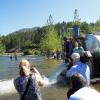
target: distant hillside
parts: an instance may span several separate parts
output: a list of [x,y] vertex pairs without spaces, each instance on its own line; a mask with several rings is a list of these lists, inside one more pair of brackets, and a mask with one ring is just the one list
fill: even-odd
[[11,33],[6,36],[3,37],[3,42],[6,48],[6,52],[12,52],[19,51],[17,52],[24,51],[27,49],[34,49],[39,47],[39,44],[42,37],[44,37],[41,35],[45,33],[44,32],[42,28],[38,27],[35,27],[31,28],[24,28]]
[[40,27],[34,27],[32,28],[26,28],[20,29],[14,32],[7,34],[9,35],[10,34],[14,34],[20,32],[27,32],[31,31],[35,31]]

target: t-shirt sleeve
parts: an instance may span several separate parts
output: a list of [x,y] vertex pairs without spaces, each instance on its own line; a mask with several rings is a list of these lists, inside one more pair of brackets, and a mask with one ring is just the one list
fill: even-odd
[[77,69],[72,67],[71,69],[67,71],[66,75],[67,77],[71,77],[76,71],[76,70]]

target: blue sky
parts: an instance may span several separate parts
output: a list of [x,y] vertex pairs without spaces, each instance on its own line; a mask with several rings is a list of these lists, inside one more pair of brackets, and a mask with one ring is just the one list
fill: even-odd
[[46,25],[46,22],[50,14],[53,16],[54,22],[55,23],[61,22],[63,21],[67,22],[69,21],[73,21],[73,13],[75,9],[78,9],[79,16],[81,19],[81,21],[85,21],[89,23],[92,22],[94,22],[99,19],[100,13],[100,0],[0,0],[0,33],[1,35],[5,35],[23,28],[31,28],[37,26],[41,26]]

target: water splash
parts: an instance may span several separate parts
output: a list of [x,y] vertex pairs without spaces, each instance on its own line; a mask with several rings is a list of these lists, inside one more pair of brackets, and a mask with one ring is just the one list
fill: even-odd
[[[15,79],[10,79],[12,80],[1,80],[0,83],[0,96],[3,95],[7,94],[6,95],[17,93],[16,89],[15,89],[13,81]],[[57,80],[51,80],[45,76],[43,76],[44,84],[45,82],[44,87],[48,87],[57,82],[55,81]]]
[[44,87],[48,87],[56,83],[58,81],[56,79],[52,80],[51,80],[45,76],[43,76],[44,83]]
[[[51,85],[56,83],[57,81],[58,74],[59,76],[60,74],[66,67],[65,68],[66,64],[62,64],[58,66],[56,70],[52,73],[50,77],[43,76],[44,84],[45,82],[44,87],[48,87],[51,86]],[[15,79],[10,79],[12,80],[1,80],[0,83],[0,95],[10,94],[17,93],[17,92],[14,86],[13,81]]]
[[67,68],[66,65],[66,63],[62,63],[64,64],[60,64],[57,68],[58,69],[55,69],[53,73],[52,73],[50,77],[47,78],[46,76],[43,77],[45,85],[45,87],[47,87],[56,83],[57,83],[57,78],[60,74],[61,72]]
[[54,70],[54,71],[49,78],[50,80],[54,80],[57,79],[57,78],[63,70],[65,70],[67,67],[66,63],[63,63],[61,64],[57,67],[58,68]]
[[17,92],[15,88],[13,83],[13,79],[9,80],[1,80],[0,83],[0,95],[1,95],[10,94],[8,93],[12,94]]

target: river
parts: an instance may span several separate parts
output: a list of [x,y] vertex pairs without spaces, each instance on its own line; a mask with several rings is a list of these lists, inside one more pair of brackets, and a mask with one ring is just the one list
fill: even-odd
[[[19,56],[17,61],[15,61],[14,57],[13,60],[11,61],[9,56],[0,56],[0,100],[19,100],[19,98],[18,94],[15,89],[13,85],[13,79],[17,77],[19,72],[18,66],[21,59],[25,58],[30,60],[30,62],[36,65],[36,67],[43,76],[47,85],[48,86],[46,86],[42,88],[41,89],[42,96],[43,100],[66,100],[66,88],[64,88],[56,86],[50,85],[51,84],[55,81],[52,76],[53,76],[52,74],[57,67],[62,63],[62,61],[50,60],[45,59],[44,57],[32,56]],[[49,78],[51,75],[52,79],[50,82]],[[54,76],[55,78],[55,75]]]
[[[59,61],[55,60],[48,60],[43,57],[33,56],[18,56],[18,60],[16,61],[13,57],[13,60],[11,61],[9,56],[0,56],[0,100],[19,100],[19,96],[17,92],[14,87],[13,83],[13,79],[17,77],[19,73],[19,69],[18,66],[21,59],[25,58],[30,60],[30,62],[34,64],[44,78],[44,79],[46,83],[45,87],[42,87],[41,90],[43,100],[67,100],[66,93],[68,89],[67,87],[60,87],[56,85],[51,85],[56,81],[57,73],[58,75],[63,68],[59,65],[63,63],[62,62],[60,59]],[[95,86],[100,89],[100,85],[99,86]]]

